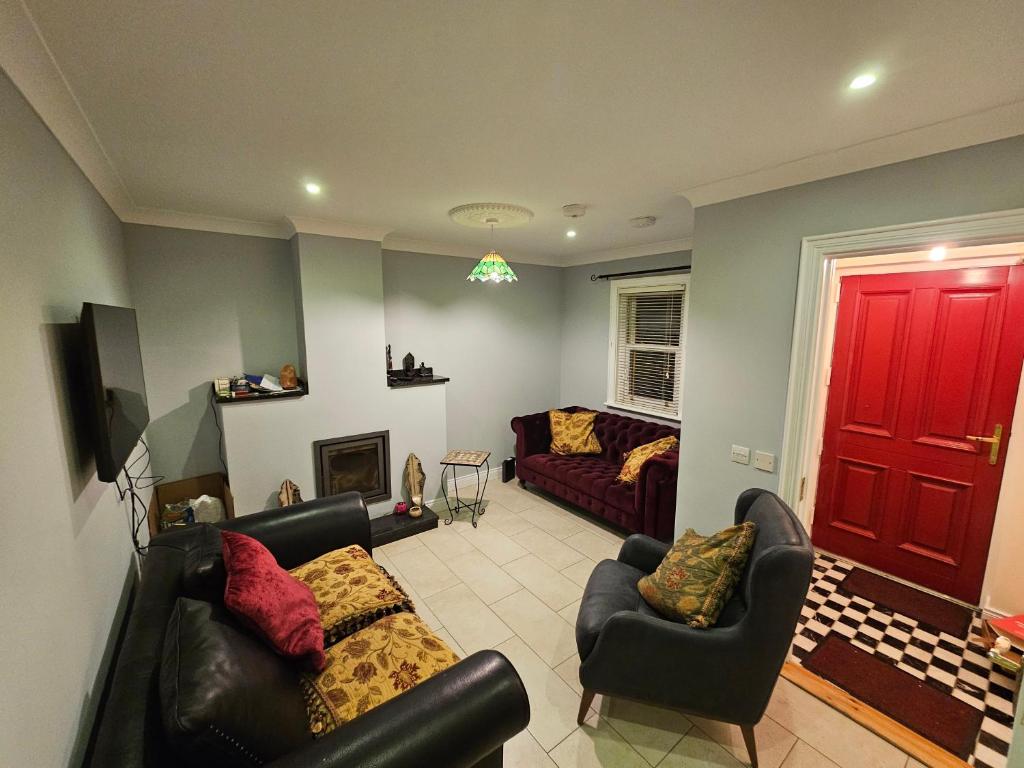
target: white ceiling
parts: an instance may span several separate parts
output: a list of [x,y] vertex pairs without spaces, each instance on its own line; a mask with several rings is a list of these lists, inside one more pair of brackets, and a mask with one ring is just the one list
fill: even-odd
[[[524,204],[536,213],[528,227],[498,233],[500,247],[531,260],[574,263],[590,254],[688,238],[694,221],[690,200],[701,204],[1024,132],[1024,4],[1017,0],[828,0],[648,2],[582,0],[317,2],[290,0],[161,2],[125,0],[24,0],[32,19],[18,19],[18,39],[36,29],[86,119],[73,144],[94,142],[102,150],[93,179],[104,175],[127,220],[189,221],[161,210],[238,220],[226,229],[257,221],[272,229],[286,216],[360,226],[399,238],[445,243],[470,252],[488,244],[488,233],[459,227],[445,216],[450,207],[475,200]],[[43,77],[10,54],[0,62],[28,96]],[[560,206],[573,201],[589,205],[575,241],[566,240]],[[878,85],[857,93],[845,88],[851,77],[867,68],[879,72]],[[626,220],[645,214],[659,217],[652,229],[631,229]],[[302,188],[308,179],[323,185],[323,195],[313,199]],[[3,0],[7,29],[17,0]],[[49,110],[36,106],[57,134]]]

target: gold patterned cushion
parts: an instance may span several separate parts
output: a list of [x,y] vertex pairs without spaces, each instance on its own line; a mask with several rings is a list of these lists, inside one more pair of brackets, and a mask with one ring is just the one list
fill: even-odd
[[354,545],[329,552],[289,572],[311,588],[319,610],[325,645],[329,646],[383,617],[401,611],[414,611],[413,604],[401,588],[382,567],[376,564],[362,547]]
[[549,416],[551,437],[550,453],[561,455],[592,454],[599,454],[603,450],[594,432],[594,420],[597,414],[592,411],[583,411],[574,413],[558,410],[549,410]]
[[321,673],[303,675],[301,685],[310,719],[310,727],[314,737],[320,738],[334,729],[398,695],[459,661],[459,657],[413,613],[399,613],[379,620],[370,626],[346,638],[327,650],[327,665]]
[[707,537],[702,536],[689,529],[676,541],[654,573],[639,580],[638,588],[643,599],[662,615],[686,623],[693,628],[707,628],[715,624],[719,615],[731,596],[747,562],[756,532],[756,525],[752,522],[744,522]]
[[626,454],[624,464],[616,480],[628,483],[635,483],[639,477],[640,470],[644,462],[657,455],[679,447],[679,440],[674,436],[669,436],[634,448]]

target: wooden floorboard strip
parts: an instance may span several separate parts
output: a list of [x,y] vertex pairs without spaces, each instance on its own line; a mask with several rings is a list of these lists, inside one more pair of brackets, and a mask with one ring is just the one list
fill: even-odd
[[845,691],[793,662],[785,662],[781,676],[878,735],[930,768],[970,768],[968,764],[886,715],[855,698]]

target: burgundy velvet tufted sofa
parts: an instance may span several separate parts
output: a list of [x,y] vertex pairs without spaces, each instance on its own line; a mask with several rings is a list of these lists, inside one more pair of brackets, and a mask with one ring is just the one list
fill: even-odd
[[[512,418],[511,425],[516,435],[516,473],[521,484],[529,482],[624,529],[668,541],[673,539],[678,461],[678,451],[672,451],[645,461],[636,484],[626,484],[616,480],[624,460],[623,455],[633,448],[670,435],[680,436],[678,428],[598,410],[595,420],[595,433],[603,449],[600,455],[562,456],[549,453],[551,438],[548,411]],[[589,409],[573,406],[562,410],[573,412]]]

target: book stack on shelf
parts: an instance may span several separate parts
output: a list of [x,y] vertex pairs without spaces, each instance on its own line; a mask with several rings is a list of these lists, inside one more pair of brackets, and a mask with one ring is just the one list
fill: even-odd
[[305,382],[300,379],[296,379],[296,385],[288,388],[283,387],[277,377],[267,374],[254,375],[250,374],[243,374],[239,376],[215,378],[212,384],[216,403],[226,403],[250,400],[259,400],[305,396],[308,392]]

